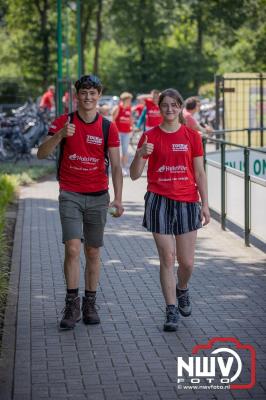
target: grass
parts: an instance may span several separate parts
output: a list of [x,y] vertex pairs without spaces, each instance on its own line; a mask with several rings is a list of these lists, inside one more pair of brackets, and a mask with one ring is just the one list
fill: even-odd
[[10,175],[17,180],[17,185],[23,185],[32,183],[40,178],[44,176],[55,172],[55,165],[48,165],[42,166],[44,165],[35,166],[23,165],[7,163],[5,164],[0,164],[0,175]]
[[0,164],[0,345],[1,343],[1,333],[4,315],[4,311],[8,287],[11,258],[10,256],[11,250],[8,246],[8,242],[13,242],[7,236],[7,229],[5,229],[5,214],[9,205],[16,198],[19,188],[19,186],[33,183],[43,177],[55,172],[55,165],[39,165],[33,166],[24,164],[16,165],[9,163]]

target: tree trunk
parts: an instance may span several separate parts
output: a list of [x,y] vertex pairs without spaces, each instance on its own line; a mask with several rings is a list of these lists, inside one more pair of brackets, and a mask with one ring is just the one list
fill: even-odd
[[92,12],[92,8],[86,1],[86,8],[83,1],[81,1],[81,42],[82,62],[82,74],[87,73],[90,71],[86,71],[85,58],[85,50],[87,47],[87,41],[88,33],[90,26]]
[[203,28],[201,10],[198,10],[196,17],[197,31],[196,53],[196,63],[197,61],[194,83],[194,90],[198,95],[199,88],[201,83],[202,75],[201,77],[202,65],[202,60],[203,40]]
[[141,30],[141,36],[139,42],[140,61],[141,65],[141,86],[145,87],[146,82],[148,77],[146,67],[146,61],[147,57],[146,50],[145,33],[146,11],[147,5],[145,0],[140,0],[138,5],[139,7],[139,12],[140,18],[142,14],[142,19],[143,17],[142,24],[143,26]]
[[97,75],[98,75],[99,65],[99,60],[100,44],[102,37],[102,24],[101,19],[102,9],[102,5],[103,1],[102,0],[98,0],[98,7],[96,15],[96,29],[95,48],[94,60],[93,69],[93,73]]
[[43,89],[46,89],[49,84],[51,84],[51,82],[49,82],[50,72],[50,62],[49,64],[50,59],[49,38],[49,34],[48,30],[47,25],[48,20],[47,20],[49,5],[49,0],[44,0],[42,4],[43,4],[43,8],[41,8],[40,3],[40,2],[36,0],[35,3],[39,13],[40,17],[40,35],[42,39],[42,73]]
[[145,85],[147,81],[147,77],[146,62],[146,45],[144,36],[143,35],[140,39],[139,48],[140,48],[140,52],[141,70],[141,86],[145,86]]

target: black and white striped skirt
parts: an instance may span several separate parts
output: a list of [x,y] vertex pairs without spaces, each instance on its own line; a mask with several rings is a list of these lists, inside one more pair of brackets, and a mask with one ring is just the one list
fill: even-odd
[[142,225],[149,231],[154,233],[174,235],[179,235],[196,230],[202,227],[200,216],[201,207],[199,202],[182,202],[170,199],[152,192],[147,192],[144,197],[145,201],[145,210]]

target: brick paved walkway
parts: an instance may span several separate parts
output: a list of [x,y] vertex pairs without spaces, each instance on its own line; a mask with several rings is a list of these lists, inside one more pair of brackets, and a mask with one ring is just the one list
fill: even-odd
[[[103,265],[97,301],[100,307],[101,326],[85,326],[81,321],[74,331],[60,332],[57,325],[64,302],[65,291],[62,268],[63,250],[57,204],[57,184],[53,180],[22,189],[17,223],[10,290],[0,371],[0,400],[64,400],[160,400],[183,399],[266,399],[265,279],[266,267],[264,255],[254,248],[245,248],[242,240],[228,232],[222,232],[215,220],[207,228],[200,231],[197,246],[195,269],[191,284],[191,291],[193,295],[193,317],[181,320],[178,333],[164,333],[162,329],[164,314],[164,306],[159,284],[158,261],[152,237],[141,228],[145,183],[143,179],[133,183],[125,178],[125,216],[119,220],[109,217],[102,256]],[[229,391],[179,390],[176,383],[176,356],[190,357],[193,346],[216,336],[237,337],[241,342],[253,344],[257,351],[257,383],[254,389]],[[83,279],[80,286],[82,294],[84,288]]]

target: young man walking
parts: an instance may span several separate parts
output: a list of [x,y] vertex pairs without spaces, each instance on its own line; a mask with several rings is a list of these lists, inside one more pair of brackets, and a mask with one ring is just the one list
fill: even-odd
[[81,241],[84,241],[84,251],[86,260],[85,277],[85,293],[82,303],[82,316],[85,324],[99,324],[100,320],[95,306],[97,285],[99,281],[100,269],[100,248],[103,244],[103,237],[107,211],[110,200],[108,189],[107,155],[109,155],[111,165],[114,190],[114,199],[110,205],[116,209],[115,217],[119,217],[123,214],[122,199],[122,175],[119,150],[120,143],[117,129],[114,123],[107,122],[97,111],[97,104],[102,92],[102,85],[98,77],[91,75],[84,75],[75,84],[78,105],[75,113],[62,115],[53,121],[49,129],[47,140],[39,147],[37,155],[39,159],[45,158],[59,146],[61,155],[58,173],[60,190],[59,199],[59,209],[62,228],[62,234],[65,251],[64,270],[67,288],[63,317],[60,323],[60,329],[72,329],[81,318],[79,290]]

